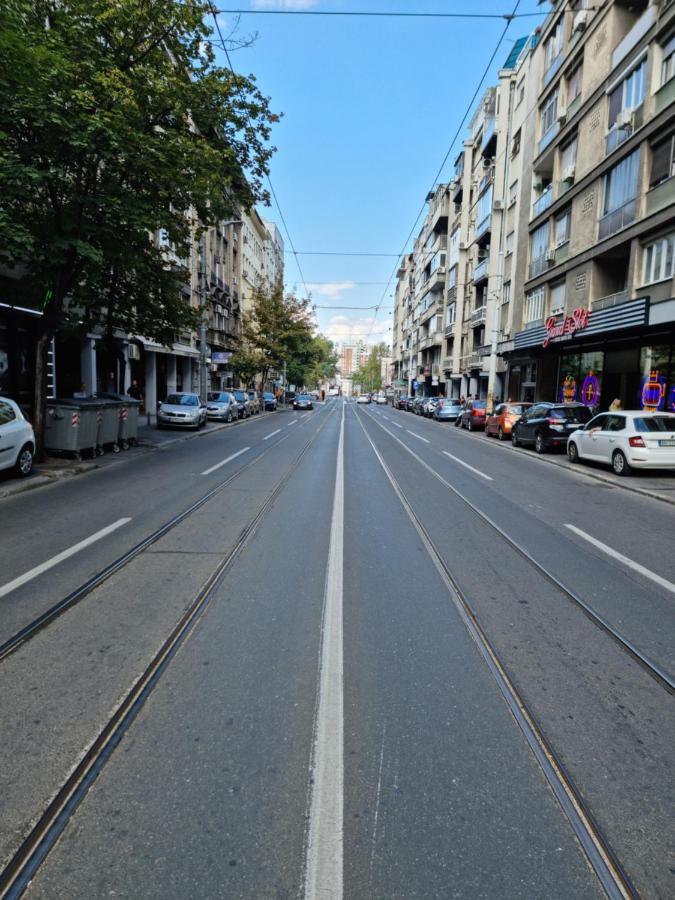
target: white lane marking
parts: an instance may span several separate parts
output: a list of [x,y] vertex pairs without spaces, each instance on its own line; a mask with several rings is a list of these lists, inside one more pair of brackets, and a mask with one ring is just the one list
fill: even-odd
[[344,522],[344,432],[345,408],[343,404],[336,464],[336,473],[323,614],[318,701],[312,762],[311,795],[305,885],[305,900],[341,900],[343,893],[343,752],[344,734],[343,711],[343,546]]
[[233,454],[220,462],[209,468],[201,473],[201,475],[207,475],[215,471],[225,465],[250,449],[250,447],[246,447]]
[[406,429],[407,433],[408,433],[422,441],[428,444],[430,441],[416,433],[408,429]]
[[293,420],[287,424],[287,427],[289,427],[295,424],[297,424],[297,419],[295,419]]
[[110,534],[122,526],[131,521],[131,517],[124,517],[109,525],[25,573],[0,587],[0,597],[4,597],[12,591],[20,587],[82,550]]
[[402,425],[396,422],[392,422],[393,425],[402,429],[403,427]]
[[671,582],[622,554],[573,525],[565,523],[565,527],[570,530],[608,555],[669,591],[675,594],[675,584]]
[[477,469],[450,453],[444,450],[443,454],[470,470],[474,473],[485,479],[489,481],[493,481],[493,478]]
[[280,433],[281,429],[276,429],[276,430],[268,434],[264,437],[263,436],[263,441],[267,441],[268,440],[275,435],[279,433]]
[[389,421],[389,417],[388,416],[383,414],[383,417],[387,420]]
[[306,413],[302,415],[301,414],[300,419],[302,419],[306,418],[309,414],[310,413]]

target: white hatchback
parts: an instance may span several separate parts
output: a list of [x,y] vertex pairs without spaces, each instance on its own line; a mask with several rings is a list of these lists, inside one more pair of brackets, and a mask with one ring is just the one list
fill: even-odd
[[619,411],[599,414],[590,420],[584,427],[577,430],[569,437],[567,444],[568,457],[572,463],[584,459],[611,465],[616,475],[626,475],[634,468],[675,469],[675,414],[664,412]]
[[35,438],[32,426],[25,418],[18,404],[6,397],[0,397],[0,470],[13,468],[19,477],[25,477],[29,475],[32,469],[35,450]]

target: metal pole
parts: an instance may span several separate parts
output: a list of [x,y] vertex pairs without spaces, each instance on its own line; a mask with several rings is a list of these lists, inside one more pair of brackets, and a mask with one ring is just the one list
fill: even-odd
[[202,403],[206,403],[207,387],[207,350],[206,346],[207,324],[206,266],[206,246],[205,233],[201,234],[199,248],[199,267],[200,289],[200,323],[199,327],[200,343],[199,370],[199,392]]
[[284,359],[283,372],[283,400],[284,408],[286,408],[287,386],[287,370],[286,366],[287,366],[286,362]]

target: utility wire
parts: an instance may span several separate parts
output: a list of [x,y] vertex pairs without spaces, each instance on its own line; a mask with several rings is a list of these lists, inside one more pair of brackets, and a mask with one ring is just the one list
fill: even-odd
[[[396,11],[347,11],[276,9],[222,9],[216,11],[220,14],[290,16],[333,17],[407,18],[444,19],[505,20],[510,22],[516,19],[542,17],[548,16],[549,11],[545,11],[525,13],[487,13],[463,12],[428,12]],[[589,10],[594,11],[597,7],[590,7]],[[564,12],[574,12],[568,9]]]
[[[305,290],[306,297],[308,300],[310,296],[307,285],[287,224],[280,205],[269,174],[266,177],[270,192],[273,198],[293,254],[300,277]],[[236,80],[237,76],[233,66],[231,60],[217,17],[218,12],[223,12],[214,9],[210,4],[210,9],[221,44],[227,60],[228,66],[235,80],[235,88],[237,84]],[[243,100],[243,93],[239,87],[238,89],[240,96]]]
[[[521,1],[517,0],[512,12],[507,21],[495,47],[484,69],[478,84],[471,98],[464,114],[452,138],[451,142],[431,185],[430,192],[434,189],[441,175],[449,157],[462,130],[502,44],[512,20],[515,16]],[[426,206],[426,200],[421,207],[399,254],[399,258],[403,257],[409,242],[415,231]],[[378,312],[384,300],[395,275],[399,267],[398,261],[394,268],[380,300],[373,319],[373,325]]]

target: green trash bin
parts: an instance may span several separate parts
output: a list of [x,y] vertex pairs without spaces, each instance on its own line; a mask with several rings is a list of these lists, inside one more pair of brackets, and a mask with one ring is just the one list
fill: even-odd
[[96,402],[82,399],[48,399],[47,404],[47,413],[45,427],[45,447],[48,452],[70,454],[79,459],[84,452],[96,455],[99,424],[97,416],[101,405]]

